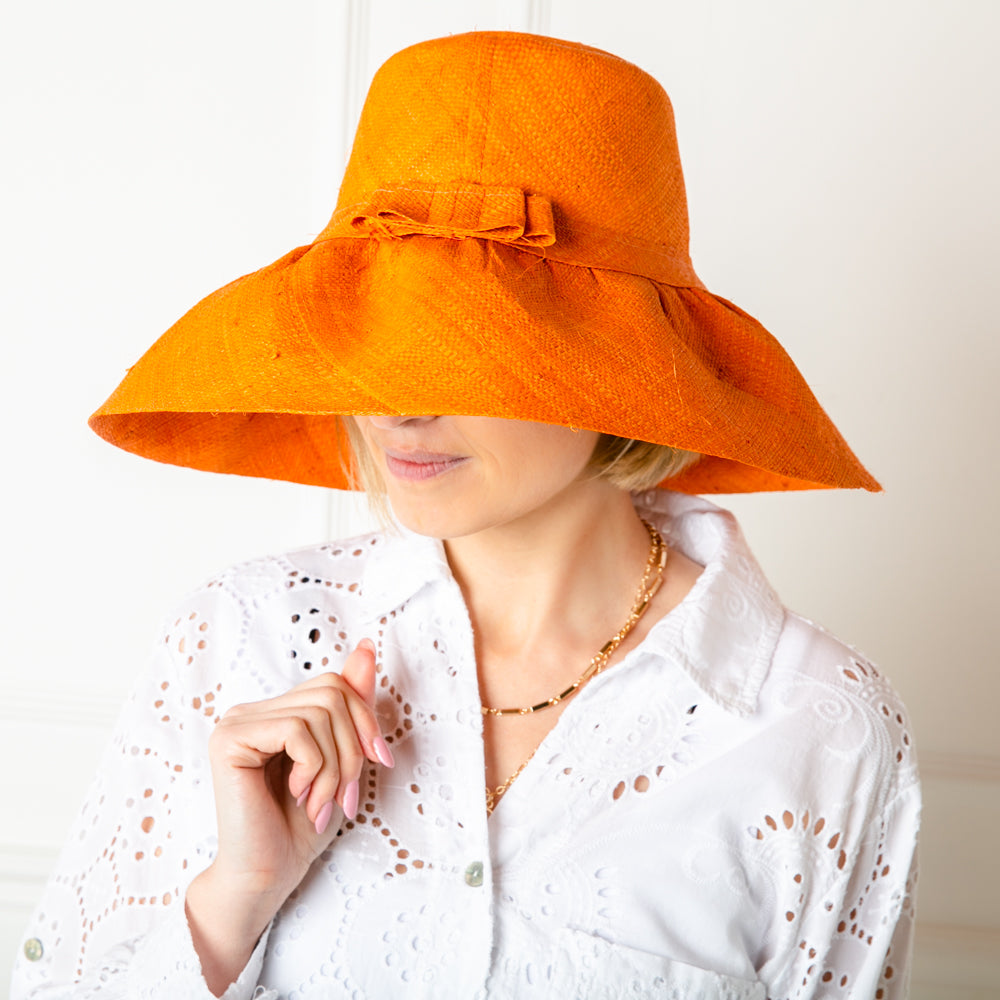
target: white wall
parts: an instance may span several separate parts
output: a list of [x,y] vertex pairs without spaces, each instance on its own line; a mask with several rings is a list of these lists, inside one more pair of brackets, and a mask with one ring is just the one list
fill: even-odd
[[695,264],[708,286],[757,315],[782,340],[856,450],[887,488],[884,496],[824,493],[733,498],[750,538],[787,602],[858,644],[883,665],[910,706],[924,764],[926,799],[915,998],[993,997],[1000,977],[1000,869],[991,844],[1000,820],[999,664],[990,619],[1000,587],[997,534],[987,520],[999,481],[992,445],[1000,416],[993,382],[1000,368],[993,300],[1000,216],[995,41],[1000,35],[1000,5],[988,0],[841,0],[837,4],[728,0],[520,0],[310,0],[177,0],[166,8],[109,0],[10,5],[0,41],[1,240],[0,391],[7,430],[1,530],[5,560],[0,708],[4,819],[0,842],[0,982],[114,717],[161,614],[185,591],[229,561],[307,543],[363,522],[341,499],[320,491],[155,466],[110,448],[86,430],[85,419],[149,342],[203,294],[316,235],[332,210],[350,129],[373,69],[394,50],[420,38],[478,27],[533,29],[595,44],[630,58],[661,79],[674,100],[689,190]]

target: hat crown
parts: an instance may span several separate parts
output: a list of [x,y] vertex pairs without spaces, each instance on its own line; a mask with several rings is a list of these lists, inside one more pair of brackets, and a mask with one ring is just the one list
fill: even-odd
[[[594,48],[540,36],[503,32],[476,32],[419,43],[392,56],[377,72],[366,100],[334,217],[324,236],[346,235],[346,220],[365,209],[377,192],[402,189],[429,191],[520,189],[525,195],[542,196],[550,202],[555,224],[554,245],[545,255],[576,263],[630,271],[681,284],[700,284],[689,270],[687,209],[672,109],[665,91],[652,77],[627,61]],[[682,262],[681,273],[658,271],[658,258]]]

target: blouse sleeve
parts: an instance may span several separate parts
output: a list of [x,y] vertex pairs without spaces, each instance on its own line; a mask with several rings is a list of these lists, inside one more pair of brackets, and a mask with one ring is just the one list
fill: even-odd
[[[215,852],[215,814],[207,754],[208,735],[229,699],[218,667],[225,650],[233,647],[226,633],[239,626],[239,607],[222,592],[207,590],[196,595],[163,628],[149,669],[139,679],[120,717],[113,738],[24,938],[31,946],[19,950],[12,981],[12,1000],[61,1000],[65,998],[185,998],[211,1000],[190,935],[184,911],[184,896],[190,880],[208,865]],[[263,959],[266,934],[237,982],[225,994],[226,1000],[248,1000],[254,993]]]
[[835,997],[859,1000],[906,1000],[908,989],[915,915],[920,789],[915,782],[896,794],[870,823],[847,875],[828,888],[826,896],[804,919],[795,958],[788,962],[769,987],[770,998],[794,997],[821,1000]]

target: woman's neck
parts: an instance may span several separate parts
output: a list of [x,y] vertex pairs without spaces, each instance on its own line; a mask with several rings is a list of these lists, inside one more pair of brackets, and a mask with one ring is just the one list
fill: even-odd
[[604,483],[594,481],[523,517],[445,543],[449,561],[470,611],[480,659],[520,660],[530,651],[535,659],[560,660],[563,653],[577,661],[580,650],[597,648],[619,628],[630,610],[649,552],[649,536],[636,514],[628,494]]

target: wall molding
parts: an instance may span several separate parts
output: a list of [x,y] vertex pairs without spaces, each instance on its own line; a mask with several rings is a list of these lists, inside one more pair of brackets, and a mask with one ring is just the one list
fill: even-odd
[[551,35],[551,0],[527,0],[525,13],[526,31],[530,33],[545,35]]
[[346,15],[344,78],[344,123],[343,146],[345,153],[352,148],[355,132],[370,81],[371,74],[368,67],[369,39],[371,14],[369,0],[348,0]]
[[123,692],[95,690],[89,687],[76,690],[64,686],[58,691],[6,681],[0,683],[0,722],[63,727],[93,727],[110,731],[118,717],[124,700]]
[[58,849],[8,843],[0,845],[0,912],[27,913],[38,903],[49,875],[55,866],[59,853]]

